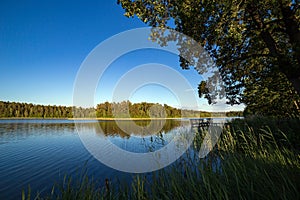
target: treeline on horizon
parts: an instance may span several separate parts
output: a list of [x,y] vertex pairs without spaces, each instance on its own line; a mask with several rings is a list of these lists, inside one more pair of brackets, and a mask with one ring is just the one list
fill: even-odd
[[[115,103],[104,102],[97,105],[96,108],[87,108],[67,106],[45,105],[38,105],[30,103],[8,102],[0,101],[0,118],[96,118],[124,118],[128,117],[135,118],[169,118],[192,117],[210,117],[220,115],[224,115],[224,113],[212,113],[204,111],[187,110],[175,108],[165,104],[163,105],[156,103],[149,103],[145,102],[137,103],[131,103],[130,101],[126,101]],[[226,112],[226,116],[230,117],[237,116],[243,116],[243,111],[229,111],[231,112]]]

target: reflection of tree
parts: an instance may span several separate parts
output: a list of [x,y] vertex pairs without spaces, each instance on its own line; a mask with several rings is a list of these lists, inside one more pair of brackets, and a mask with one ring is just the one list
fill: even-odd
[[[96,133],[100,135],[111,136],[130,137],[130,135],[143,136],[147,136],[165,133],[170,131],[175,128],[181,126],[181,121],[173,120],[153,120],[151,121],[153,128],[149,128],[149,120],[141,120],[135,121],[135,122],[137,126],[131,126],[129,122],[125,120],[123,121],[118,121],[118,125],[115,121],[100,121],[98,122],[99,126],[94,126],[98,128],[96,128]],[[150,132],[152,131],[144,131],[147,130],[157,130],[156,126],[157,127],[162,127],[160,131],[156,132],[157,131]],[[120,124],[122,128],[119,127]],[[148,127],[147,129],[145,128]]]

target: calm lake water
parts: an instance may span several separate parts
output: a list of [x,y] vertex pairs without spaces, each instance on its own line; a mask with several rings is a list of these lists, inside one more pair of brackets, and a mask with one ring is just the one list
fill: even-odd
[[[118,171],[106,166],[93,157],[84,146],[78,134],[74,121],[68,120],[0,120],[0,199],[20,199],[22,189],[27,190],[29,184],[33,195],[38,191],[42,194],[46,193],[50,191],[54,183],[61,183],[65,175],[76,175],[84,168],[86,168],[89,176],[92,176],[101,183],[107,178],[113,180],[117,178],[121,180],[130,180],[132,174]],[[151,152],[159,149],[166,145],[184,124],[180,121],[176,120],[167,120],[166,123],[158,121],[153,124],[159,127],[164,123],[159,133],[143,132],[144,129],[136,128],[148,126],[149,122],[145,121],[141,121],[135,122],[137,126],[125,126],[129,122],[121,121],[126,130],[119,128],[114,121],[81,121],[77,124],[91,140],[96,140],[100,137],[104,137],[124,150],[134,152]],[[101,129],[95,128],[95,124],[100,125]]]

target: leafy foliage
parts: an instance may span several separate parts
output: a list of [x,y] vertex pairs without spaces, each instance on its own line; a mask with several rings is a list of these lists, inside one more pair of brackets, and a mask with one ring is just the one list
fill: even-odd
[[[155,27],[172,28],[191,37],[204,47],[220,71],[209,78],[205,89],[203,82],[199,86],[199,95],[207,98],[210,103],[224,91],[229,104],[237,104],[244,103],[256,111],[261,107],[265,106],[268,101],[271,106],[267,108],[272,111],[263,114],[279,115],[283,112],[295,112],[295,107],[299,110],[299,97],[296,93],[300,94],[300,31],[299,27],[300,21],[299,1],[289,0],[271,0],[261,1],[257,0],[243,1],[219,0],[159,0],[155,1],[147,0],[120,0],[118,1],[125,10],[125,16],[131,17],[135,15],[148,25]],[[154,35],[161,45],[166,45],[168,41],[177,41],[178,48],[181,54],[180,59],[182,69],[188,69],[191,65],[195,67],[199,73],[203,73],[203,60],[199,59],[195,63],[183,58],[195,57],[200,59],[199,52],[194,52],[184,47],[180,35],[167,36],[155,33]],[[265,77],[277,77],[285,76],[286,81],[280,81],[281,87],[274,87],[274,80],[266,80]],[[214,80],[217,76],[221,76],[224,83],[224,89],[217,87]],[[257,90],[266,91],[257,96],[256,99],[252,98],[252,90],[255,95]],[[284,108],[274,108],[274,101],[279,106],[284,104]],[[281,98],[289,96],[289,104]],[[261,105],[258,99],[263,96],[264,98]],[[207,93],[207,88],[215,88]],[[296,106],[287,106],[287,104],[294,105]]]
[[254,115],[258,115],[262,116],[264,115],[282,117],[294,117],[299,114],[299,110],[297,102],[298,96],[293,92],[293,88],[291,84],[284,75],[280,73],[272,77],[268,76],[261,79],[254,83],[249,84],[244,91],[244,102],[248,105],[245,110],[244,113],[245,116]]

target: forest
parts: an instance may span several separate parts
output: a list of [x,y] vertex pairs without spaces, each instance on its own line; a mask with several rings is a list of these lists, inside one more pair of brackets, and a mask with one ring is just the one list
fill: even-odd
[[[170,106],[166,104],[162,105],[157,103],[149,103],[145,102],[137,103],[131,103],[130,101],[126,101],[115,103],[104,102],[97,105],[96,108],[87,108],[66,106],[46,105],[38,105],[30,103],[26,103],[10,102],[0,101],[0,118],[75,118],[115,118],[113,117],[121,118],[125,118],[129,117],[134,118],[169,118],[192,117],[209,117],[217,115],[224,115],[224,113],[211,113],[204,111],[187,110],[175,108]],[[226,116],[232,117],[233,116],[242,116],[242,111],[226,112]],[[76,113],[74,117],[74,113]]]

